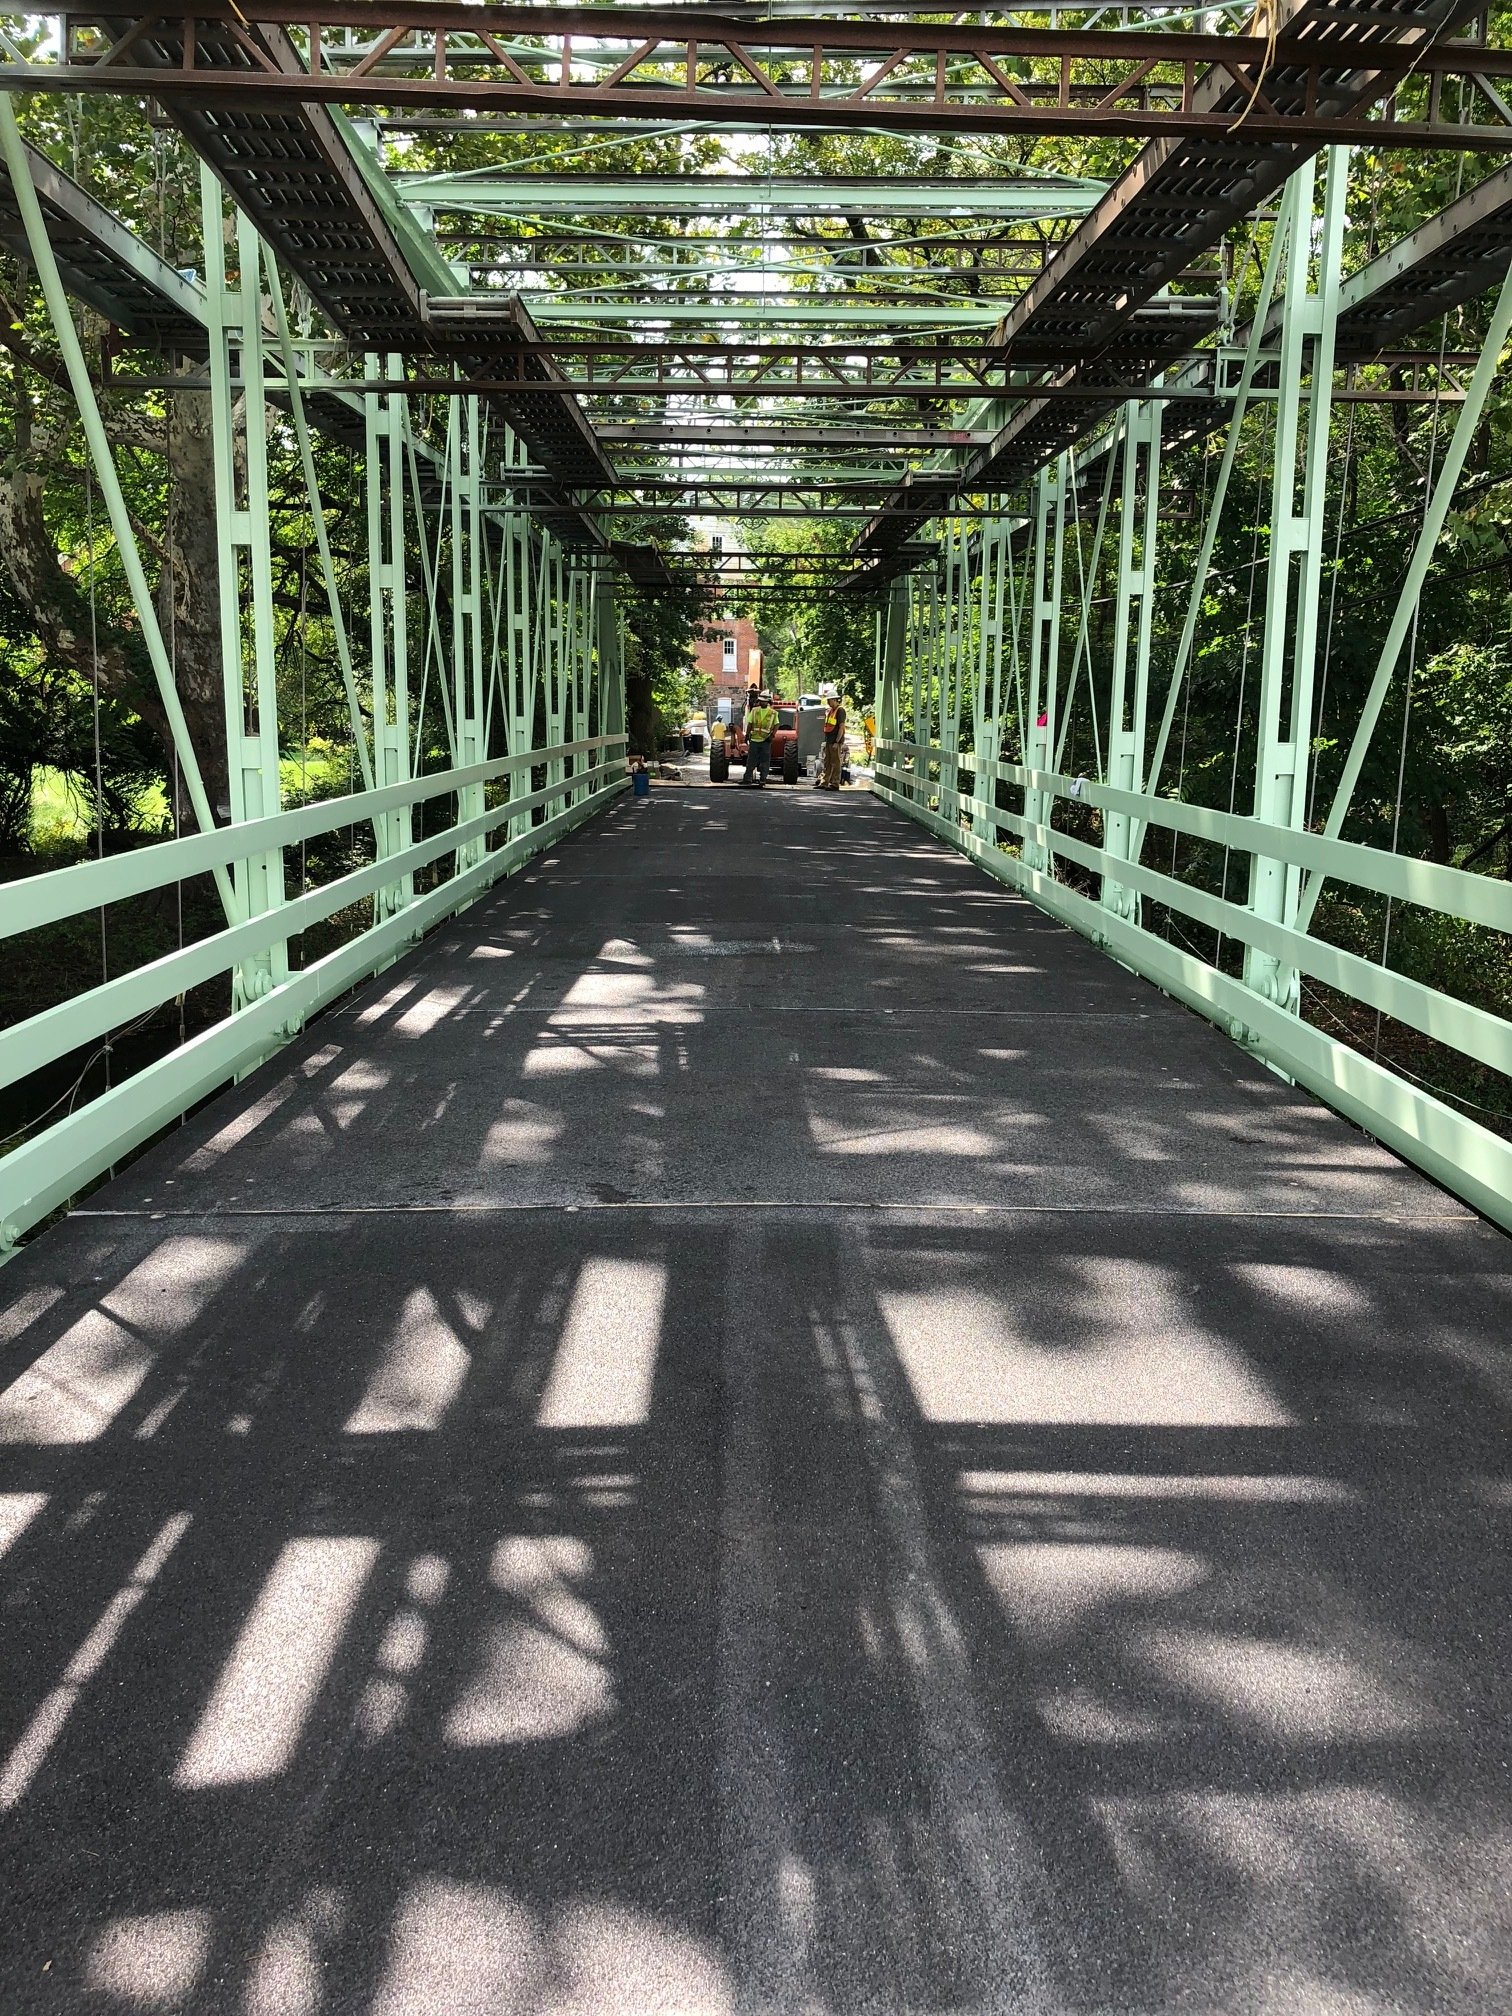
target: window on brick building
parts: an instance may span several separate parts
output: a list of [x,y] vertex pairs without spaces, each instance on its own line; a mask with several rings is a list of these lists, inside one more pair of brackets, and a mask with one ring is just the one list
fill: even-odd
[[737,647],[735,638],[727,635],[723,640],[723,667],[725,674],[733,676],[737,670]]

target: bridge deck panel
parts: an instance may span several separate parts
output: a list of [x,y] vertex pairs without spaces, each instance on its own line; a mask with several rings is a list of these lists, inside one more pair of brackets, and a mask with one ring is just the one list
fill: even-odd
[[0,1797],[7,1802],[0,2005],[46,2015],[119,2006],[395,2011],[475,2008],[1013,2010],[1082,2016],[1368,2007],[1456,2016],[1508,2005],[1505,1545],[1512,1247],[1480,1221],[1146,987],[866,798],[693,786],[614,813],[457,920],[41,1238],[0,1279]]

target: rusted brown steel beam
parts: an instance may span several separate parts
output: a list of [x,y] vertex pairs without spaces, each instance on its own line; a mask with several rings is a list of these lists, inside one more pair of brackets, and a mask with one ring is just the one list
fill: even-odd
[[[72,15],[62,61],[44,71],[55,88],[144,92],[205,106],[241,100],[507,109],[594,108],[621,116],[747,120],[758,106],[765,121],[783,126],[882,125],[902,130],[1222,136],[1236,125],[1222,87],[1243,92],[1245,133],[1254,143],[1293,141],[1303,132],[1318,143],[1390,136],[1391,144],[1506,148],[1512,133],[1498,97],[1475,80],[1512,74],[1509,52],[1457,45],[1402,44],[1381,27],[1356,27],[1347,43],[1324,35],[1216,36],[1153,30],[1133,38],[1115,31],[993,29],[945,24],[738,22],[713,14],[605,8],[484,9],[352,4],[171,4],[148,16]],[[1429,80],[1428,117],[1381,118],[1373,112],[1412,76]],[[269,57],[269,45],[297,27],[306,38],[307,75]],[[1341,104],[1332,82],[1343,54],[1369,72],[1369,88]],[[1003,64],[1053,58],[1051,96],[1029,88]],[[1437,79],[1459,80],[1479,117],[1449,117]],[[0,66],[0,87],[37,88],[35,66]],[[541,55],[515,53],[501,37],[542,36]],[[573,36],[592,37],[595,70],[573,60]],[[380,31],[369,47],[345,48],[343,31]],[[600,61],[606,43],[624,44],[624,55],[605,69]]]
[[[534,380],[464,380],[439,378],[332,381],[335,388],[352,394],[383,393],[499,396],[541,391],[573,396],[656,399],[670,396],[689,397],[713,390],[720,398],[729,391],[692,380],[600,387],[582,379],[545,386]],[[764,397],[824,397],[836,404],[873,404],[889,399],[931,401],[979,398],[984,389],[1006,397],[1001,385],[912,386],[842,389],[775,380],[765,385],[746,385],[735,389]],[[1401,386],[1374,386],[1353,380],[1335,388],[1332,402],[1367,404],[1452,404],[1463,398],[1463,389],[1451,375],[1446,383],[1431,383],[1417,373],[1412,384]],[[1158,400],[1187,408],[1214,407],[1219,418],[1228,413],[1228,394],[1208,388],[1131,385],[1099,388],[1095,396],[1123,400]],[[209,381],[203,377],[111,373],[96,381],[101,392],[205,391]],[[783,416],[757,415],[733,428],[742,442],[787,444]],[[959,445],[960,434],[946,426],[906,437],[924,446]],[[596,433],[606,442],[650,438],[619,423],[595,422]],[[1083,402],[1093,395],[1087,388],[1023,388],[1022,397],[1062,396]],[[672,443],[700,438],[708,431],[670,422],[658,437]],[[1460,362],[1424,354],[1421,364],[1434,370]],[[279,381],[269,380],[269,396],[282,396]],[[1266,397],[1263,384],[1251,396]],[[853,429],[844,436],[854,442],[858,437]],[[306,385],[306,397],[318,396]]]
[[[1282,25],[1278,37],[1155,27],[1132,36],[1126,30],[875,19],[739,19],[716,8],[443,4],[445,0],[247,0],[166,0],[135,17],[109,53],[124,62],[158,24],[197,20],[222,26],[277,25],[309,34],[322,65],[345,60],[369,74],[382,62],[413,63],[420,48],[427,59],[502,66],[513,60],[496,46],[500,38],[528,38],[559,45],[581,35],[596,45],[619,41],[655,52],[678,52],[691,40],[701,48],[878,58],[894,53],[927,55],[979,52],[1021,58],[1093,58],[1147,73],[1153,64],[1191,61],[1203,65],[1332,68],[1340,48]],[[1350,51],[1368,47],[1385,67],[1430,73],[1474,67],[1486,75],[1512,75],[1512,53],[1468,38],[1413,58],[1392,40],[1393,14],[1385,8],[1372,15],[1351,11]],[[72,29],[122,15],[121,8],[59,10]],[[353,29],[376,37],[370,45],[341,46],[322,32],[331,28]]]
[[[875,401],[894,397],[930,400],[979,397],[985,390],[998,398],[1056,396],[1056,388],[1004,386],[1001,381],[908,385],[879,381],[868,385],[775,378],[765,381],[721,381],[693,378],[644,381],[581,376],[550,383],[524,378],[462,378],[417,376],[331,381],[337,388],[355,393],[383,392],[451,396],[470,394],[494,396],[525,391],[559,395],[653,399],[671,395],[806,397]],[[1129,383],[1096,386],[1097,396],[1178,402],[1205,399],[1212,395],[1202,389]],[[109,381],[113,389],[203,389],[204,379],[157,379],[117,377]],[[607,424],[597,429],[601,439],[631,439],[634,434]],[[1072,388],[1064,396],[1081,399],[1091,396],[1086,388]],[[951,429],[935,430],[942,443],[956,441]],[[770,415],[741,416],[756,426],[765,425]]]

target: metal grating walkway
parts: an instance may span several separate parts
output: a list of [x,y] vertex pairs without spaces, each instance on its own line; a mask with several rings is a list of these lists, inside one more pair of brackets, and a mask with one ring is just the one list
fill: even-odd
[[1484,2012],[1509,2006],[1506,1538],[1512,1249],[1477,1219],[1191,1017],[867,797],[692,787],[620,808],[466,914],[148,1156],[6,1268],[0,1331],[0,2007],[17,2011],[643,2011]]

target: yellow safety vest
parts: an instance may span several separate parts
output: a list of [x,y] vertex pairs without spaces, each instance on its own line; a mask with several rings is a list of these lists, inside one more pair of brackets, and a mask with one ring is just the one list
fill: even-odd
[[764,741],[770,739],[776,724],[776,713],[772,708],[759,706],[750,712],[747,718],[746,728],[748,740]]

